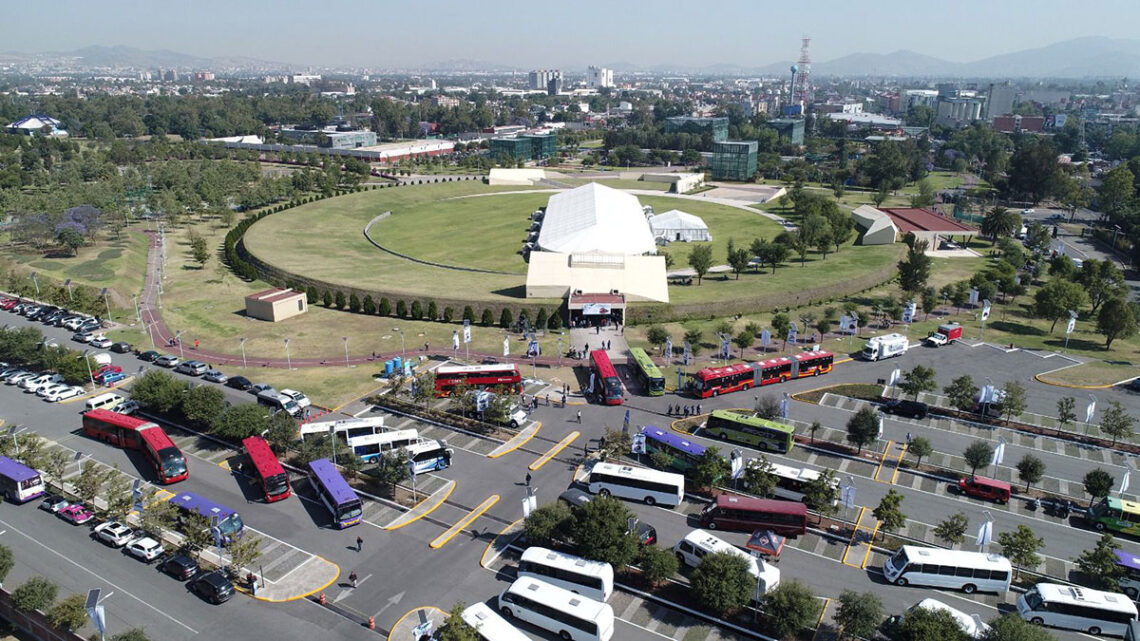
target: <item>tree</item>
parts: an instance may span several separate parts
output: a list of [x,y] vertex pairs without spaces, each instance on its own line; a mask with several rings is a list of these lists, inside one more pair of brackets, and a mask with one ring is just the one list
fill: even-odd
[[980,641],[1054,641],[1054,636],[1040,626],[1033,625],[1023,619],[1015,612],[1009,612],[988,622],[990,628],[983,633]]
[[1075,411],[1075,399],[1072,397],[1064,397],[1057,400],[1057,409],[1058,413],[1057,420],[1058,427],[1057,432],[1059,436],[1067,425],[1076,421],[1078,417]]
[[933,608],[917,607],[907,611],[891,635],[895,641],[974,641],[962,629],[956,617],[947,610]]
[[747,269],[752,258],[749,251],[744,248],[735,248],[727,255],[728,264],[730,265],[738,280],[741,273]]
[[172,530],[178,518],[176,507],[168,501],[162,500],[156,500],[153,493],[144,503],[144,507],[140,516],[141,523],[143,530],[157,537],[161,536],[162,532]]
[[901,510],[901,506],[904,496],[891,488],[873,511],[873,516],[880,521],[879,530],[885,532],[894,532],[900,529],[905,525],[907,518]]
[[298,425],[296,420],[286,412],[278,412],[270,415],[267,423],[265,439],[275,451],[283,454],[296,439],[298,432]]
[[698,277],[698,285],[700,285],[704,276],[711,267],[713,262],[712,253],[712,246],[705,244],[693,246],[688,259],[688,264],[694,270]]
[[0,544],[0,584],[4,581],[14,566],[14,556],[10,548],[5,545]]
[[100,466],[93,461],[89,459],[83,463],[79,477],[73,484],[76,494],[85,505],[93,507],[95,498],[98,494],[107,476],[107,469]]
[[1016,572],[1023,568],[1035,568],[1042,562],[1041,558],[1036,553],[1044,544],[1044,539],[1037,537],[1032,529],[1024,525],[1018,525],[1016,530],[1012,532],[1003,532],[998,535],[998,542],[1001,548],[1001,554],[1009,559],[1014,564]]
[[419,300],[413,300],[410,311],[410,315],[413,320],[422,320],[424,313],[423,306]]
[[863,406],[848,422],[846,440],[850,443],[858,447],[858,454],[866,446],[876,441],[878,437],[879,418],[874,410],[867,406]]
[[407,318],[408,312],[407,303],[403,300],[398,300],[396,304],[396,313],[397,317],[402,318]]
[[396,486],[407,479],[409,475],[407,464],[405,458],[400,451],[393,451],[385,454],[377,459],[377,469],[376,474],[378,482],[389,486],[391,494],[394,495]]
[[877,208],[890,197],[890,189],[886,184],[882,185],[872,194],[871,199]]
[[348,305],[350,312],[355,313],[359,313],[362,308],[362,303],[358,295],[354,291],[349,297]]
[[904,374],[903,379],[899,386],[900,390],[907,394],[912,395],[916,401],[920,393],[925,392],[932,392],[936,390],[935,373],[932,368],[917,364],[914,368]]
[[[56,448],[47,453],[44,469],[47,473],[55,482],[58,488],[62,490],[67,467],[71,460],[71,457],[66,450]],[[2,578],[0,578],[0,583],[2,583]]]
[[1009,162],[1007,190],[1011,196],[1018,196],[1036,204],[1058,192],[1063,185],[1063,175],[1058,162],[1056,149],[1050,141],[1031,136],[1020,138]]
[[540,506],[524,520],[523,529],[529,545],[549,547],[566,540],[572,517],[571,510],[562,500]]
[[14,590],[11,595],[12,604],[20,610],[27,612],[38,610],[43,611],[49,608],[56,599],[58,588],[53,582],[43,576],[33,576]]
[[504,307],[501,312],[499,322],[500,327],[505,329],[509,329],[513,321],[512,313],[508,307]]
[[991,464],[994,452],[994,448],[987,442],[978,440],[972,443],[967,447],[963,454],[966,463],[970,468],[971,478],[975,475],[976,469],[985,467]]
[[771,325],[777,338],[786,338],[791,326],[791,321],[789,317],[786,313],[780,312],[773,315]]
[[1000,206],[995,206],[985,213],[981,226],[982,234],[991,238],[992,244],[996,244],[999,238],[1011,236],[1020,229],[1020,216],[1004,207]]
[[977,396],[980,390],[973,382],[972,378],[968,375],[964,375],[952,380],[951,384],[943,388],[943,392],[948,398],[952,406],[956,409],[963,412],[969,411],[973,408],[974,400]]
[[202,515],[195,513],[188,513],[180,517],[176,522],[179,530],[184,536],[183,544],[186,548],[199,554],[203,550],[215,544],[209,519]]
[[133,497],[129,477],[121,472],[116,464],[109,476],[106,493],[107,512],[110,517],[119,520],[124,519],[132,507],[132,501]]
[[329,291],[325,290],[322,294],[321,298],[323,306],[327,308],[332,307],[333,303],[333,295]]
[[1115,483],[1111,474],[1099,467],[1088,472],[1083,478],[1083,483],[1085,490],[1092,497],[1090,501],[1090,508],[1097,498],[1107,497]]
[[811,509],[824,516],[828,516],[837,512],[839,508],[838,501],[840,492],[835,469],[824,469],[819,475],[804,485],[803,491],[804,495],[803,502]]
[[819,617],[821,606],[813,591],[802,583],[793,579],[781,582],[775,589],[769,591],[763,598],[763,611],[769,615],[766,619],[766,628],[778,639],[792,638],[801,630],[812,626]]
[[839,604],[834,617],[836,622],[839,627],[841,639],[871,639],[884,620],[884,607],[880,598],[872,592],[858,593],[852,590],[844,590],[838,600]]
[[774,275],[779,264],[785,262],[789,257],[791,250],[786,244],[778,242],[765,242],[759,246],[760,251],[757,254],[763,264],[771,265],[772,269]]
[[728,477],[732,474],[728,460],[721,456],[716,446],[708,446],[692,467],[692,477],[694,484],[698,487],[711,489],[717,481]]
[[1027,404],[1027,394],[1024,385],[1017,381],[1008,381],[1002,388],[1005,394],[1005,398],[1002,402],[1002,407],[1005,418],[1007,425],[1012,418],[1018,416],[1025,411]]
[[377,314],[381,316],[391,316],[392,312],[391,302],[386,297],[382,297],[378,305]]
[[78,256],[78,249],[86,244],[84,237],[76,229],[70,228],[64,228],[56,235],[56,240],[59,245],[70,250],[74,256]]
[[481,315],[480,324],[484,326],[491,326],[494,322],[494,318],[493,311],[490,308],[484,309]]
[[1088,302],[1086,293],[1081,285],[1055,277],[1037,291],[1034,296],[1033,312],[1038,317],[1052,321],[1050,333],[1054,331],[1057,321],[1063,317],[1067,317],[1070,310],[1078,310]]
[[68,631],[74,631],[83,626],[87,619],[87,613],[85,608],[86,594],[73,593],[55,605],[47,612],[48,620],[57,628]]
[[927,177],[917,182],[918,193],[911,196],[911,207],[917,208],[928,207],[936,203],[936,191],[933,184]]
[[192,256],[195,262],[199,263],[200,268],[203,268],[208,261],[211,255],[205,238],[197,237],[191,241],[192,252]]
[[337,309],[344,309],[347,303],[346,297],[343,291],[338,290],[335,295],[335,305]]
[[599,496],[574,510],[569,532],[575,543],[578,551],[583,557],[609,563],[615,567],[623,567],[633,561],[637,554],[639,542],[636,534],[628,532],[628,521],[634,515],[623,502],[610,496]]
[[699,354],[701,347],[701,341],[703,337],[703,331],[698,328],[695,327],[686,329],[683,337],[685,342],[689,342],[689,350],[692,356]]
[[810,424],[808,428],[809,436],[809,442],[814,445],[814,438],[815,434],[821,430],[823,426],[820,421],[816,420]]
[[672,552],[667,548],[650,545],[640,548],[638,559],[638,564],[646,581],[652,585],[658,585],[673,577],[679,569],[679,562]]
[[774,468],[765,455],[761,454],[759,458],[753,458],[748,460],[741,473],[741,483],[749,493],[762,497],[773,496],[778,479],[774,472]]
[[212,432],[216,427],[221,417],[226,410],[226,397],[221,388],[209,385],[199,385],[185,392],[181,407],[183,415],[196,427]]
[[691,573],[690,584],[693,596],[702,607],[719,616],[723,616],[747,604],[755,591],[756,582],[749,571],[751,560],[728,552],[717,552],[704,556],[700,565]]
[[[646,334],[647,341],[652,345],[656,347],[660,350],[663,350],[663,346],[669,341],[669,333],[661,325],[652,325],[647,329]],[[671,355],[666,355],[667,357],[671,357]]]
[[110,641],[150,641],[149,637],[146,636],[144,628],[132,628],[111,637]]
[[952,548],[962,543],[965,539],[965,534],[969,523],[968,518],[964,512],[959,511],[938,523],[933,532],[938,538],[946,543]]
[[225,550],[229,552],[232,562],[233,568],[252,568],[262,554],[261,547],[263,541],[262,537],[254,535],[247,535],[240,538],[232,540],[225,545]]
[[1077,567],[1094,585],[1098,589],[1117,593],[1120,589],[1119,580],[1125,576],[1124,568],[1118,564],[1115,553],[1120,547],[1112,535],[1104,532],[1093,549],[1083,551],[1076,560]]
[[1083,286],[1092,304],[1091,312],[1096,313],[1101,304],[1113,299],[1126,300],[1129,292],[1124,275],[1113,261],[1089,259],[1083,263],[1075,279],[1077,283]]
[[1135,418],[1128,414],[1125,409],[1116,399],[1109,401],[1102,417],[1100,427],[1101,431],[1112,437],[1112,446],[1114,446],[1118,439],[1126,439],[1132,436],[1133,432],[1132,426],[1135,422]]
[[217,422],[216,433],[220,436],[236,440],[240,440],[254,435],[258,435],[265,431],[268,425],[269,413],[268,409],[260,404],[244,403],[227,407]]
[[922,240],[916,240],[908,249],[904,258],[897,263],[900,287],[905,293],[912,295],[920,293],[926,286],[931,274],[933,259],[925,253],[929,245],[928,241]]
[[1106,350],[1111,349],[1112,342],[1118,338],[1126,339],[1134,335],[1137,331],[1137,320],[1133,306],[1121,298],[1113,298],[1106,301],[1097,316],[1096,325],[1098,332],[1106,337]]
[[933,446],[926,437],[918,436],[912,438],[910,442],[907,446],[907,452],[916,458],[915,467],[916,469],[920,467],[922,458],[929,456],[934,453]]
[[145,373],[135,381],[131,388],[131,398],[139,403],[145,409],[161,413],[169,413],[179,408],[188,385],[167,372],[153,369]]
[[464,620],[462,614],[466,607],[465,602],[457,602],[448,613],[446,618],[433,637],[438,641],[480,641],[481,637],[478,631]]
[[1031,484],[1039,482],[1043,477],[1046,467],[1045,463],[1037,457],[1031,454],[1026,454],[1017,462],[1016,467],[1020,480],[1026,482],[1026,490],[1028,493]]

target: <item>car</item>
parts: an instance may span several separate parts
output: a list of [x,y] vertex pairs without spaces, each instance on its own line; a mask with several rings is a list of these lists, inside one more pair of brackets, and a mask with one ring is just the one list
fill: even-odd
[[128,400],[112,407],[111,411],[121,414],[130,415],[136,412],[141,408],[138,402],[134,400]]
[[[566,504],[572,508],[584,506],[592,500],[595,496],[577,488],[570,488],[559,495],[557,500]],[[641,545],[653,545],[657,540],[657,533],[654,527],[638,520],[636,524],[638,540]]]
[[19,375],[28,373],[27,370],[17,367],[13,367],[5,370],[3,374],[0,377],[5,383],[10,379]]
[[275,392],[274,388],[268,383],[258,383],[253,385],[247,390],[252,394],[257,395],[263,392]]
[[62,388],[70,387],[70,384],[59,382],[41,386],[36,392],[36,394],[41,397],[45,397],[54,392]]
[[198,574],[200,569],[198,563],[187,554],[177,554],[168,558],[160,564],[159,569],[168,575],[181,581],[189,580]]
[[914,401],[899,399],[890,399],[883,405],[883,412],[922,420],[928,415],[929,407],[924,403]]
[[1035,213],[1035,209],[1031,208],[1026,208],[1021,211],[1021,214],[1025,215],[1026,214],[1031,214]]
[[141,360],[145,362],[153,362],[161,356],[157,351],[148,350],[139,354],[138,357]]
[[81,504],[72,504],[60,509],[56,514],[62,519],[76,525],[81,525],[91,521],[94,517],[93,512]]
[[113,547],[120,548],[133,540],[136,536],[135,532],[129,527],[117,521],[108,521],[99,525],[94,528],[94,534],[97,539]]
[[129,353],[132,348],[129,343],[120,341],[121,342],[116,342],[110,345],[109,349],[113,352],[118,353]]
[[97,348],[101,348],[101,349],[110,347],[112,345],[112,341],[105,336],[100,335],[94,338],[90,341],[90,345]]
[[43,387],[63,382],[63,375],[52,373],[48,373],[32,378],[23,380],[19,385],[27,393],[36,393]]
[[280,393],[293,399],[299,407],[303,409],[311,406],[311,401],[305,394],[299,391],[288,389],[283,389]]
[[178,358],[172,355],[163,355],[154,360],[154,364],[161,367],[172,368],[176,367],[180,362]]
[[126,377],[125,373],[108,370],[99,376],[95,377],[96,383],[104,385],[108,385],[124,380]]
[[84,323],[88,317],[78,316],[79,315],[70,317],[62,322],[60,326],[69,329],[73,331],[77,331],[80,325]]
[[209,368],[207,364],[194,360],[181,362],[175,369],[176,372],[192,376],[199,376],[205,373]]
[[44,397],[45,402],[56,402],[80,396],[85,393],[85,389],[80,386],[66,386],[62,388],[58,388]]
[[1140,377],[1131,380],[1127,385],[1128,389],[1132,391],[1140,391]]
[[200,596],[211,603],[220,604],[232,598],[234,591],[234,586],[227,576],[219,569],[198,577],[190,585],[191,589]]
[[251,389],[253,385],[248,379],[242,376],[236,376],[228,379],[225,384],[227,386],[241,391],[245,391]]
[[148,536],[145,536],[134,540],[125,546],[125,551],[132,556],[138,559],[148,563],[152,562],[164,553],[162,545],[156,540]]
[[70,505],[70,502],[61,496],[54,494],[49,494],[43,499],[39,505],[39,509],[47,511],[52,514],[56,514],[62,509]]
[[41,343],[43,347],[48,348],[52,348],[60,346],[59,342],[53,338],[47,337]]
[[225,384],[228,380],[228,376],[219,370],[209,369],[202,376],[204,380],[211,382]]
[[99,376],[105,374],[109,372],[116,372],[114,373],[122,372],[122,367],[120,366],[109,363],[102,365],[92,371],[94,376]]
[[8,377],[5,380],[6,384],[11,385],[20,385],[25,381],[39,376],[39,374],[35,372],[30,372],[24,371]]
[[89,331],[81,330],[77,330],[75,334],[72,335],[71,340],[77,342],[84,343],[88,343],[94,338],[94,334]]

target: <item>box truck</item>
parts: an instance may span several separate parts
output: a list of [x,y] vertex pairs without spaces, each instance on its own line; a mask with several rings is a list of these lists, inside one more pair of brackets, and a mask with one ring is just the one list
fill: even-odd
[[862,351],[863,358],[870,361],[875,361],[891,357],[898,356],[906,352],[909,346],[908,339],[902,335],[897,333],[893,333],[882,336],[874,337],[867,342]]
[[927,337],[926,342],[932,346],[937,347],[948,344],[960,339],[962,336],[962,326],[956,322],[952,322],[939,325],[938,329]]

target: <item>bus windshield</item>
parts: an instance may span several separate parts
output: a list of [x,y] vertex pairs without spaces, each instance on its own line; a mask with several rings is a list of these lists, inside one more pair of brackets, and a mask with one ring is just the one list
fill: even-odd
[[166,448],[159,451],[159,455],[163,472],[166,477],[176,477],[184,474],[187,470],[186,463],[181,451],[176,448]]
[[281,474],[274,475],[265,480],[266,493],[272,496],[281,494],[289,491],[289,487],[287,475],[283,473]]
[[336,517],[341,521],[346,521],[354,519],[362,515],[362,503],[357,499],[338,506]]
[[235,512],[219,522],[218,526],[219,530],[224,537],[231,539],[243,530],[244,524],[239,514]]
[[1032,610],[1040,610],[1043,604],[1043,601],[1036,589],[1030,589],[1025,595],[1026,602]]
[[891,566],[897,570],[904,568],[909,561],[905,549],[900,549],[890,560]]
[[605,380],[606,393],[607,397],[618,396],[620,397],[622,393],[622,386],[619,379],[616,377],[607,377]]

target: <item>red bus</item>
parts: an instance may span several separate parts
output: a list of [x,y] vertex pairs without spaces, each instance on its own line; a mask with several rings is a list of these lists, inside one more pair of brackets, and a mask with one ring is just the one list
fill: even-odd
[[706,506],[699,516],[699,522],[702,527],[709,529],[721,529],[751,532],[758,529],[770,529],[783,536],[797,536],[806,533],[807,517],[807,507],[803,502],[765,499],[724,494],[720,494],[715,502]]
[[248,465],[244,467],[244,471],[253,475],[260,485],[267,502],[275,502],[289,497],[291,493],[288,475],[274,454],[268,443],[261,436],[252,436],[241,441],[247,455]]
[[624,390],[616,370],[611,363],[605,350],[595,350],[590,352],[591,382],[591,389],[606,405],[619,405],[623,403]]
[[508,363],[476,366],[443,365],[435,369],[435,396],[440,397],[449,396],[456,384],[462,384],[471,389],[489,389],[506,394],[522,392],[522,378],[517,365]]
[[139,450],[144,454],[154,469],[155,474],[161,483],[169,484],[188,479],[188,468],[184,455],[159,425],[136,418],[102,409],[94,409],[83,414],[82,421],[84,432],[87,436],[122,448]]
[[832,370],[834,358],[832,353],[824,351],[801,352],[792,356],[775,358],[760,362],[740,363],[724,367],[705,368],[695,373],[690,383],[690,391],[695,395],[702,398],[778,383],[791,379],[826,374]]

